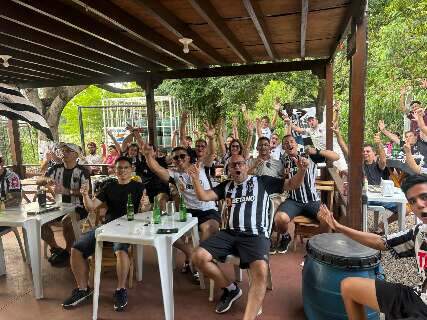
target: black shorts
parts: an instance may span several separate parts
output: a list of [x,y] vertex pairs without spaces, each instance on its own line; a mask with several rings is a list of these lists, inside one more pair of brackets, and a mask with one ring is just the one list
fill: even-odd
[[247,235],[230,230],[222,230],[217,233],[206,240],[201,242],[199,246],[207,250],[212,255],[214,259],[224,263],[226,258],[230,254],[240,257],[240,268],[247,269],[251,263],[257,260],[263,260],[268,262],[269,257],[270,239],[269,239],[262,235]]
[[[94,229],[85,233],[74,243],[73,248],[79,250],[83,255],[84,259],[86,259],[94,254],[96,244],[95,229]],[[114,252],[119,251],[119,250],[128,252],[128,251],[130,244],[118,243],[113,243],[113,250]]]
[[317,219],[317,214],[320,208],[320,201],[313,201],[306,203],[299,202],[291,199],[287,199],[283,202],[279,206],[277,211],[284,212],[288,215],[290,219],[293,219],[295,216],[302,215],[312,219]]
[[190,212],[193,217],[197,217],[198,219],[198,226],[212,219],[216,221],[221,225],[221,217],[218,211],[213,209],[204,211],[195,209],[187,209],[188,214]]
[[427,319],[427,306],[415,292],[412,288],[401,284],[387,282],[380,280],[376,280],[375,284],[377,300],[379,305],[380,311],[385,314],[385,319],[389,320],[396,319]]

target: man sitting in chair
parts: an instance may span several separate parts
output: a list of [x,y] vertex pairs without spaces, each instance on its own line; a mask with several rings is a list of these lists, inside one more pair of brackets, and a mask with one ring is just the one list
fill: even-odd
[[[1,153],[0,156],[0,199],[2,198],[6,207],[15,206],[20,205],[22,197],[21,196],[21,185],[19,176],[14,172],[4,167],[4,159]],[[11,227],[0,226],[0,233],[7,229]]]
[[[131,194],[135,214],[137,213],[144,189],[142,183],[131,180],[132,174],[132,160],[123,156],[116,159],[115,164],[115,169],[117,180],[113,180],[102,188],[96,197],[92,199],[88,196],[89,189],[86,183],[81,190],[85,207],[90,211],[94,210],[104,203],[108,206],[105,218],[106,223],[116,219],[126,214],[128,194]],[[86,259],[90,256],[94,254],[96,241],[95,236],[95,229],[83,234],[80,239],[75,242],[71,251],[71,268],[77,284],[77,288],[73,289],[71,296],[64,301],[62,305],[66,310],[76,306],[84,301],[92,295],[93,291],[88,286],[88,265]],[[114,309],[121,312],[127,304],[127,298],[126,281],[128,274],[130,263],[128,253],[129,244],[117,243],[113,243],[113,249],[117,259],[117,274],[118,280],[117,289],[114,294]]]
[[[309,161],[309,166],[304,178],[303,183],[297,188],[291,191],[288,199],[283,202],[279,207],[275,217],[275,225],[279,233],[283,234],[281,239],[278,242],[277,252],[286,254],[291,238],[287,231],[289,222],[296,216],[301,215],[305,215],[310,218],[317,219],[317,213],[320,207],[320,200],[316,190],[315,183],[317,172],[317,163],[325,162],[326,160],[335,161],[339,160],[339,155],[333,151],[316,149],[313,147],[307,147],[306,151]],[[291,178],[300,171],[292,159],[301,157],[298,151],[298,145],[295,140],[290,134],[283,138],[283,144],[286,154],[282,160],[284,164],[284,169],[289,178]],[[320,226],[327,231],[327,226]]]
[[252,281],[249,291],[247,304],[244,316],[245,320],[254,319],[260,310],[266,289],[268,270],[268,255],[270,243],[268,231],[269,225],[269,194],[280,193],[284,190],[296,189],[302,182],[308,163],[306,159],[298,160],[298,172],[292,179],[287,180],[265,176],[248,176],[248,165],[242,155],[234,155],[230,158],[229,167],[232,180],[225,181],[212,189],[205,190],[199,180],[200,168],[195,165],[186,170],[191,177],[195,192],[200,201],[216,201],[224,198],[227,212],[223,219],[225,228],[201,243],[199,248],[193,253],[192,259],[195,266],[201,271],[216,282],[224,291],[216,308],[216,313],[223,313],[229,310],[233,302],[241,296],[242,292],[235,282],[228,281],[224,274],[214,262],[214,259],[224,262],[227,256],[237,253],[240,259],[240,268],[250,268]]

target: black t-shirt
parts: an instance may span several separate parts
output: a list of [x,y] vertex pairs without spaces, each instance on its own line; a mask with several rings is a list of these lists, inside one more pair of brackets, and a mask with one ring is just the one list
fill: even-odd
[[379,166],[378,161],[374,161],[372,164],[368,164],[364,161],[363,169],[369,185],[380,185],[381,183],[381,178],[384,179],[388,179],[389,177],[387,169],[381,170]]
[[[145,157],[143,157],[139,164],[139,169],[141,173],[142,174],[138,174],[138,170],[137,173],[141,178],[142,182],[146,188],[149,188],[149,184],[153,184],[157,185],[162,184],[162,182],[156,175],[156,174],[151,171],[147,164]],[[167,162],[165,157],[156,157],[156,161],[158,162],[160,166],[166,169],[168,168]]]
[[103,188],[96,197],[98,199],[102,202],[106,203],[107,207],[108,207],[105,221],[106,223],[118,218],[126,214],[127,208],[127,204],[128,194],[131,193],[134,208],[134,212],[137,213],[141,199],[143,194],[144,188],[143,184],[132,180],[127,184],[119,184],[116,180],[109,183]]

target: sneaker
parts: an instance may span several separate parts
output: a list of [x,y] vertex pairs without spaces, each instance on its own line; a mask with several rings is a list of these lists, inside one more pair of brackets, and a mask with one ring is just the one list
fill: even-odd
[[63,249],[58,247],[59,248],[50,248],[50,252],[51,254],[49,258],[48,257],[48,262],[51,262],[54,258],[55,260],[55,257],[61,253]]
[[121,289],[115,291],[113,296],[114,300],[114,310],[117,311],[123,311],[127,304],[128,304],[128,300],[127,291],[125,288],[121,288]]
[[65,266],[67,265],[69,261],[70,255],[68,251],[64,249],[60,249],[61,251],[56,253],[55,255],[51,256],[50,262],[52,266],[57,267]]
[[72,292],[71,296],[65,300],[62,304],[63,309],[70,309],[80,304],[86,300],[93,294],[93,289],[92,291],[89,287],[85,290],[80,290],[79,288],[75,288]]
[[191,267],[189,262],[188,261],[184,262],[184,263],[181,269],[181,273],[190,273],[191,271]]
[[291,238],[289,234],[290,233],[283,234],[280,240],[277,248],[277,252],[281,254],[287,253],[289,245],[292,239]]
[[269,253],[271,255],[275,255],[277,253],[277,249],[276,245],[273,240],[274,239],[271,239],[271,243]]
[[242,290],[236,285],[236,289],[232,291],[230,291],[225,288],[222,290],[224,291],[216,307],[215,311],[218,313],[223,313],[229,310],[232,305],[232,303],[236,300],[241,297],[242,294]]
[[200,277],[199,272],[195,271],[192,274],[193,282],[196,284],[200,284]]

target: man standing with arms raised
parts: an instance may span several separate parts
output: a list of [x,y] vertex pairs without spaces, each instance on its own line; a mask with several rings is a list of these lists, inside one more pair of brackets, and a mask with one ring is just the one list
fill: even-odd
[[250,320],[255,319],[261,307],[265,295],[268,271],[268,256],[270,241],[268,232],[269,220],[269,195],[296,188],[302,183],[308,163],[306,159],[301,158],[298,162],[298,172],[292,179],[287,180],[265,176],[248,176],[248,165],[242,155],[232,155],[229,163],[231,180],[225,181],[212,189],[206,190],[200,183],[199,178],[200,168],[195,165],[186,170],[191,177],[195,192],[200,201],[214,201],[225,199],[227,214],[223,217],[225,228],[208,239],[201,242],[200,247],[194,252],[192,257],[194,265],[207,276],[213,279],[223,289],[223,293],[215,311],[220,314],[228,311],[234,301],[242,295],[242,290],[234,283],[229,281],[213,260],[224,261],[227,255],[238,253],[241,268],[249,268],[251,272],[251,284],[248,295],[248,299],[243,320]]

